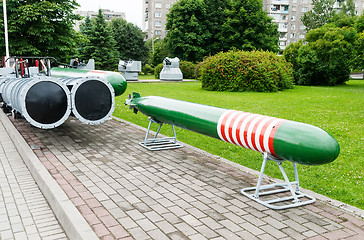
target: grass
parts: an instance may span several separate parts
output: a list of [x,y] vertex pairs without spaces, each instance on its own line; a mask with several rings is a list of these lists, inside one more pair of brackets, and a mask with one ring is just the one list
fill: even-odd
[[143,75],[145,74],[139,74],[138,76],[138,80],[146,80],[155,79],[155,76],[153,74],[149,74]]
[[[147,117],[140,113],[134,114],[123,104],[129,93],[138,92],[143,96],[161,96],[198,103],[255,113],[312,124],[321,128],[333,135],[340,145],[341,151],[338,159],[328,165],[312,166],[298,165],[300,183],[302,187],[354,206],[364,209],[364,86],[364,80],[351,80],[345,85],[333,87],[313,87],[297,86],[293,89],[275,93],[263,93],[245,92],[241,93],[227,92],[213,92],[202,90],[200,82],[158,83],[129,83],[127,92],[116,98],[116,109],[113,115],[147,128],[148,121]],[[229,160],[259,171],[262,163],[262,158],[261,154],[247,149],[183,129],[176,128],[177,136],[179,140],[225,158]],[[269,162],[265,173],[273,177],[282,179],[281,173],[275,163]],[[165,126],[162,130],[162,134],[172,135],[170,128]],[[292,169],[290,162],[284,163],[286,169]],[[292,180],[293,171],[287,171]]]

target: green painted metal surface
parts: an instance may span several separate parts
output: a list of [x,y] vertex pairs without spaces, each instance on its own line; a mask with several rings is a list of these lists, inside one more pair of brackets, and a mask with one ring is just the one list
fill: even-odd
[[338,157],[340,150],[339,144],[329,133],[317,127],[307,124],[276,118],[255,114],[231,110],[199,104],[155,96],[141,97],[137,93],[133,93],[133,99],[127,102],[134,108],[156,121],[171,124],[189,130],[226,141],[249,149],[264,153],[265,152],[278,159],[290,161],[296,163],[308,165],[314,165],[325,164],[333,161]]
[[312,165],[317,165],[331,162],[338,157],[340,150],[339,144],[337,142],[329,133],[317,127],[299,122],[290,121],[286,121],[279,126],[275,134],[273,144],[277,157],[301,164]]
[[203,105],[198,105],[194,103],[166,98],[160,97],[152,96],[148,97],[134,98],[133,103],[132,103],[139,111],[157,121],[163,123],[173,124],[173,125],[192,131],[220,139],[217,133],[216,124],[221,114],[227,110],[220,108]]
[[121,95],[126,91],[127,87],[127,82],[123,76],[120,73],[108,71],[94,70],[85,70],[73,68],[63,68],[53,67],[55,68],[51,68],[51,75],[55,77],[98,77],[102,78],[106,80],[111,84],[114,89],[115,93],[115,97]]

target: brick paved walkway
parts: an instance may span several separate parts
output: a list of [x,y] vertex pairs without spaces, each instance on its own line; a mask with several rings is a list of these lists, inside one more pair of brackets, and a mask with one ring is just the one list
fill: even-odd
[[127,122],[111,120],[101,125],[89,126],[72,119],[58,128],[51,130],[42,130],[34,128],[22,120],[14,121],[15,126],[34,150],[39,159],[62,188],[98,236],[102,239],[199,239],[350,239],[364,239],[364,221],[319,201],[312,205],[288,210],[273,211],[248,199],[239,193],[241,188],[255,185],[257,179],[256,175],[220,161],[215,157],[189,146],[175,150],[151,152],[139,146],[138,142],[144,139],[145,130]]
[[8,135],[2,123],[0,121],[0,239],[4,240],[9,239],[67,239],[66,235],[61,227],[43,195],[28,170],[14,144]]

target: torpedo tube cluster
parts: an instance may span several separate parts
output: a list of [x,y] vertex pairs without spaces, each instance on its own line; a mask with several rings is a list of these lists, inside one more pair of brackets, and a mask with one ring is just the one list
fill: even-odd
[[12,113],[14,117],[23,117],[32,125],[38,128],[46,129],[50,129],[58,127],[66,121],[70,115],[73,115],[82,122],[86,124],[99,124],[104,122],[110,118],[115,108],[115,95],[114,90],[110,83],[104,79],[96,77],[62,78],[57,78],[46,76],[37,76],[26,78],[17,78],[13,77],[7,78],[3,78],[0,82],[0,98],[4,112],[8,113]]

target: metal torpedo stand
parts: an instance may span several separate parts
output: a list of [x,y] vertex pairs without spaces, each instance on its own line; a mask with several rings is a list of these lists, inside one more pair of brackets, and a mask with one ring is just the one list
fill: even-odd
[[[148,117],[149,121],[149,125],[147,131],[144,141],[145,142],[141,142],[138,144],[145,148],[152,151],[163,150],[170,149],[174,149],[183,147],[184,146],[177,142],[177,139],[175,130],[174,125],[171,125],[173,131],[174,137],[169,137],[157,138],[158,135],[163,123],[158,122],[154,120],[150,117]],[[158,130],[153,138],[149,139],[148,138],[152,122],[153,123],[155,123],[159,124]]]
[[[148,131],[152,122],[158,123],[161,127],[163,123],[173,125],[227,142],[262,153],[264,158],[257,186],[241,190],[242,194],[259,203],[271,209],[284,209],[312,203],[317,199],[300,192],[298,176],[296,164],[315,165],[330,163],[338,157],[340,150],[339,144],[330,134],[319,128],[311,125],[267,116],[240,111],[226,109],[156,96],[142,97],[137,93],[133,93],[133,99],[130,94],[125,104],[136,113],[139,111],[149,117],[150,121]],[[281,183],[262,185],[262,180],[268,160],[276,162],[286,182]],[[285,161],[293,162],[295,181],[290,182],[281,164]],[[148,133],[142,146],[146,146],[150,143],[158,143],[163,140],[156,140],[159,130],[153,139],[148,140]],[[170,139],[172,143],[176,143],[176,135],[174,131],[174,138]],[[156,146],[156,150],[167,149]]]
[[[251,187],[242,189],[241,192],[242,194],[259,203],[269,208],[277,210],[285,209],[304,205],[313,203],[317,200],[313,197],[303,193],[299,189],[299,180],[297,168],[296,163],[293,163],[295,177],[295,181],[291,182],[289,180],[286,173],[283,168],[282,164],[284,160],[279,160],[269,157],[266,151],[263,155],[263,161],[258,181],[256,187]],[[264,172],[266,164],[270,160],[276,162],[280,169],[286,183],[277,183],[273,184],[261,185]],[[280,194],[287,193],[285,192],[290,192],[290,196],[284,196],[280,197]],[[275,196],[275,198],[269,198],[269,196]],[[263,200],[264,197],[267,200]],[[309,200],[303,200],[304,198]],[[292,187],[295,186],[295,189]],[[248,193],[253,192],[255,193]]]

